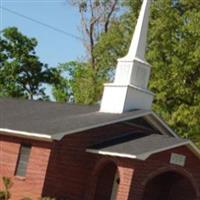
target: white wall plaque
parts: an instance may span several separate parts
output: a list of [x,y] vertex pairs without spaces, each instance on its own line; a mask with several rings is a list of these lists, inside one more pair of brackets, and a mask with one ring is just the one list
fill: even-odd
[[170,159],[170,163],[173,164],[181,166],[185,166],[186,158],[186,156],[180,154],[172,153]]

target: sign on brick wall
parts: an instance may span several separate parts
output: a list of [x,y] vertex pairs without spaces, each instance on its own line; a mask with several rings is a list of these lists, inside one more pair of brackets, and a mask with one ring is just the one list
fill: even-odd
[[186,156],[180,154],[172,153],[170,159],[170,163],[173,164],[181,166],[185,166]]

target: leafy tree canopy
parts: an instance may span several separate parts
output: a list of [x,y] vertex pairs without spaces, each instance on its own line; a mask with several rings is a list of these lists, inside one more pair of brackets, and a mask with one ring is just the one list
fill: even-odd
[[[149,63],[152,64],[152,73],[149,87],[155,94],[153,110],[164,118],[175,131],[186,138],[190,138],[200,146],[200,119],[199,115],[200,111],[200,23],[200,7],[199,0],[157,0],[152,2],[150,24],[148,38],[148,44],[146,58]],[[106,32],[102,32],[99,37],[93,48],[93,55],[95,58],[95,71],[90,68],[90,61],[67,63],[64,71],[71,74],[67,79],[67,85],[69,90],[76,102],[87,103],[94,103],[101,99],[103,84],[105,81],[109,81],[112,71],[116,65],[117,58],[124,56],[128,49],[141,5],[141,0],[129,0],[121,2],[125,11],[120,17],[112,19],[109,28]],[[94,77],[96,81],[90,81],[90,77]]]
[[[200,5],[198,0],[158,0],[153,2],[150,24],[147,52],[146,58],[152,65],[152,74],[149,87],[155,94],[153,109],[156,113],[160,114],[178,133],[186,138],[190,138],[198,144],[200,145],[200,119],[199,115],[200,111],[200,30]],[[133,29],[136,21],[141,2],[138,0],[125,1],[129,11],[122,15],[119,21],[113,23],[107,34],[103,34],[99,42],[96,46],[95,52],[99,55],[100,62],[107,66],[115,66],[116,59],[126,54],[128,44],[130,43]]]
[[52,73],[53,69],[49,69],[47,65],[40,62],[38,57],[36,56],[35,49],[37,45],[37,41],[33,38],[29,38],[18,31],[18,29],[14,27],[10,27],[3,30],[0,40],[0,96],[22,97],[31,99],[36,98],[46,99],[47,97],[45,93],[45,89],[42,83],[51,83],[53,78]]
[[103,61],[100,59],[97,52],[95,52],[95,47],[98,43],[102,33],[106,34],[110,28],[110,24],[117,18],[116,14],[119,7],[119,0],[89,0],[67,0],[70,4],[76,7],[80,15],[81,25],[80,29],[83,37],[83,45],[86,51],[86,59],[67,63],[63,65],[59,66],[59,71],[63,78],[60,78],[60,83],[54,85],[53,90],[53,94],[56,100],[63,101],[73,101],[77,103],[82,103],[89,104],[96,103],[100,99],[103,87],[104,82],[108,81],[109,77],[112,72],[109,65],[104,65]]
[[53,95],[56,100],[57,101],[64,102],[68,102],[68,101],[76,103],[87,104],[91,104],[98,101],[101,97],[101,92],[103,87],[103,83],[106,78],[106,74],[107,74],[107,78],[109,78],[108,73],[101,72],[100,69],[98,72],[93,70],[91,67],[89,62],[83,62],[73,61],[65,64],[62,64],[58,66],[58,70],[60,74],[58,83],[54,84],[53,91]]

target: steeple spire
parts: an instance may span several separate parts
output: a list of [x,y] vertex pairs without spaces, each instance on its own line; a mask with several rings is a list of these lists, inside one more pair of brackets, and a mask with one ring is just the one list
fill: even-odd
[[146,41],[148,29],[148,24],[150,11],[149,7],[150,9],[151,0],[143,0],[143,2],[138,20],[135,28],[135,32],[134,32],[129,50],[127,55],[123,58],[121,60],[133,61],[136,57],[137,58],[141,60],[145,60],[144,55],[145,55],[146,45]]
[[152,99],[153,101],[153,93],[147,90],[151,67],[145,60],[144,55],[145,57],[146,42],[150,9],[151,0],[143,0],[142,6],[136,26],[128,53],[125,57],[118,59],[118,61],[114,83],[109,84],[105,84],[103,97],[102,99],[100,111],[103,112],[117,113],[121,113],[129,110],[138,109],[151,109]]

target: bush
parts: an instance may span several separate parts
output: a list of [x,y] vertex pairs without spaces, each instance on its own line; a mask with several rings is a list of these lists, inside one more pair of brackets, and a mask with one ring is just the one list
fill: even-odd
[[9,200],[11,195],[10,196],[10,192],[9,191],[12,186],[12,182],[11,182],[10,178],[6,177],[2,177],[3,184],[4,188],[4,190],[0,191],[0,200]]

